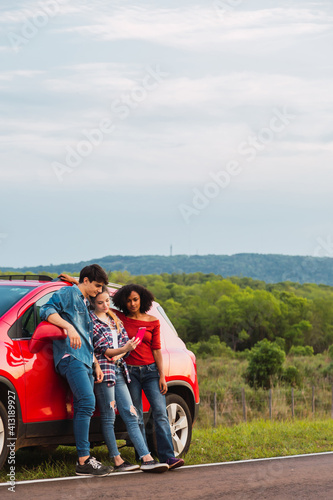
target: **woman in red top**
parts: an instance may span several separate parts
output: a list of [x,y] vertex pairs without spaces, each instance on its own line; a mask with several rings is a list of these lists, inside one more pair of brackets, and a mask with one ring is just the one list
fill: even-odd
[[140,327],[146,328],[142,342],[129,355],[126,360],[131,379],[129,387],[133,403],[137,410],[141,432],[146,440],[143,418],[142,395],[143,390],[151,406],[155,427],[158,453],[160,461],[168,464],[170,469],[180,467],[185,463],[182,459],[174,457],[174,453],[169,421],[167,416],[165,395],[167,391],[167,386],[164,373],[160,339],[160,323],[156,317],[147,314],[152,305],[154,298],[150,291],[140,285],[130,284],[119,289],[113,297],[113,303],[121,312],[117,311],[117,314],[123,323],[129,338],[135,337]]

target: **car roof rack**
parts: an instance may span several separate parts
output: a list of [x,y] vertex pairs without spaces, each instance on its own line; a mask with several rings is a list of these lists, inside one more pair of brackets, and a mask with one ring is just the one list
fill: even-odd
[[[41,281],[45,282],[56,281],[67,281],[65,280],[61,280],[59,277],[53,278],[49,276],[45,275],[30,275],[18,274],[16,275],[0,275],[0,280],[17,281],[15,280],[26,281]],[[114,283],[108,283],[107,287],[108,286],[110,286],[116,288],[121,288],[122,285]]]
[[[108,286],[113,287],[118,289],[122,287],[123,285],[110,282],[105,286]],[[64,278],[60,278],[60,274],[59,276],[53,279],[52,281],[60,281],[70,283],[69,281],[68,281]],[[77,279],[78,281],[79,279],[79,277],[75,276],[70,276]]]
[[19,274],[15,275],[0,275],[0,280],[4,280],[15,281],[13,280],[28,281],[32,280],[35,281],[53,281],[53,278],[49,276],[43,275],[30,275]]

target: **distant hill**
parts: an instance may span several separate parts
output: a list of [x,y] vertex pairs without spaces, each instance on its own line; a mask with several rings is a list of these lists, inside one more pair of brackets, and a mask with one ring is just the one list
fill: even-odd
[[81,268],[92,263],[98,263],[107,271],[127,271],[133,275],[171,273],[191,273],[196,272],[220,274],[224,277],[236,276],[247,277],[264,281],[268,283],[275,283],[285,281],[292,281],[302,283],[313,283],[333,286],[333,258],[326,257],[292,256],[269,254],[261,254],[243,253],[230,256],[224,255],[197,255],[189,256],[185,255],[165,256],[154,255],[138,256],[108,256],[83,262],[44,266],[13,268],[0,267],[1,271],[26,272],[41,273],[45,272],[58,273],[65,272],[78,273]]

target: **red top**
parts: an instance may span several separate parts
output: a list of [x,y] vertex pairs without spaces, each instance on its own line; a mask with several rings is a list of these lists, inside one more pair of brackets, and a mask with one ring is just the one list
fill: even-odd
[[139,327],[145,327],[146,329],[143,339],[139,346],[134,350],[130,352],[128,357],[126,357],[126,361],[127,365],[147,365],[155,362],[152,351],[154,350],[161,349],[160,334],[160,324],[159,320],[149,321],[144,321],[126,317],[122,312],[114,310],[121,320],[130,339],[136,336]]

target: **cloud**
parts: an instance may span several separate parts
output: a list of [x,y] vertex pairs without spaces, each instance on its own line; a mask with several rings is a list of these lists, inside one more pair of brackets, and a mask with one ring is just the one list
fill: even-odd
[[3,71],[0,75],[0,80],[11,82],[18,77],[29,78],[33,78],[36,76],[43,74],[45,72],[42,70],[13,70],[9,71]]
[[[213,1],[209,6],[202,7],[195,5],[190,8],[182,8],[170,9],[166,8],[126,7],[111,8],[104,4],[102,12],[98,10],[91,16],[88,22],[75,26],[57,29],[56,32],[77,33],[89,38],[106,41],[117,40],[141,40],[178,48],[200,51],[208,50],[229,51],[230,47],[229,43],[255,42],[263,52],[271,49],[264,42],[275,41],[284,42],[286,38],[293,39],[304,36],[315,35],[327,32],[331,29],[332,16],[328,16],[324,10],[304,8],[277,8],[252,11],[242,11],[236,8],[224,15]],[[242,45],[243,50],[248,51],[246,46]]]
[[[293,253],[303,251],[308,214],[314,224],[310,234],[318,235],[317,227],[327,228],[331,226],[329,203],[333,172],[331,168],[333,112],[329,36],[332,24],[332,9],[329,3],[300,0],[277,2],[259,0],[222,3],[237,5],[222,13],[219,2],[202,0],[160,3],[148,0],[137,3],[132,0],[26,0],[22,2],[2,1],[0,19],[1,95],[0,140],[1,160],[0,181],[6,188],[0,201],[4,216],[0,231],[9,235],[2,247],[2,263],[45,263],[45,259],[71,261],[70,253],[79,259],[91,256],[92,246],[84,257],[79,240],[72,239],[71,249],[44,238],[42,247],[35,245],[26,229],[24,255],[10,228],[20,226],[25,207],[38,218],[40,227],[60,220],[66,237],[72,234],[73,217],[83,221],[76,233],[83,232],[88,219],[80,217],[83,192],[109,200],[115,215],[127,196],[129,209],[119,219],[119,230],[126,219],[130,235],[118,252],[151,252],[152,241],[140,241],[140,248],[133,246],[133,205],[139,218],[149,217],[149,225],[156,229],[156,241],[169,245],[172,236],[179,252],[191,250],[185,240],[192,240],[192,248],[212,252],[264,250],[269,248],[262,240],[269,239],[270,250]],[[194,187],[202,191],[212,178],[209,174],[225,170],[229,160],[238,160],[242,170],[187,229],[177,207],[181,203],[191,203]],[[68,151],[84,150],[81,144],[103,119],[115,120],[115,129],[98,144],[59,182],[52,168],[53,161],[65,163]],[[275,133],[251,160],[238,149],[242,143],[264,137],[276,108],[296,116],[287,127]],[[19,34],[26,32],[26,23],[42,24],[45,17],[37,15],[53,2],[59,3],[45,25],[18,52],[9,54],[8,32]],[[148,67],[156,66],[169,75],[145,95],[134,90],[141,86]],[[122,118],[112,104],[121,101],[128,111]],[[19,192],[18,203],[10,205],[10,186]],[[270,240],[279,225],[283,228],[284,242],[280,234]],[[105,223],[102,218],[98,230],[103,232]]]
[[[116,183],[146,183],[153,184],[177,182],[185,186],[205,182],[207,171],[222,169],[228,160],[239,159],[238,149],[241,143],[258,134],[264,128],[268,126],[276,108],[296,116],[290,126],[279,134],[275,134],[272,141],[258,157],[263,157],[273,171],[279,165],[272,159],[283,157],[285,168],[292,168],[296,175],[301,175],[304,159],[313,161],[319,153],[323,160],[318,169],[322,169],[331,153],[331,144],[322,142],[331,129],[332,115],[330,108],[332,101],[330,81],[317,79],[309,80],[286,75],[243,72],[217,76],[208,75],[201,78],[169,78],[123,120],[117,119],[115,132],[104,137],[101,145],[93,148],[92,154],[82,160],[79,167],[66,177],[66,183],[74,187],[90,185],[105,181],[111,175]],[[112,74],[112,94],[119,96],[124,92],[123,84],[128,90],[136,83],[137,69],[131,66],[119,65],[89,64],[61,70],[68,71],[67,79],[58,79],[69,93],[83,79],[87,96],[92,91],[102,97],[98,107],[91,107],[90,99],[80,101],[84,107],[77,112],[72,108],[67,112],[53,113],[52,120],[45,120],[45,109],[38,120],[37,109],[30,118],[3,118],[0,122],[2,133],[1,145],[16,145],[16,163],[21,159],[26,163],[30,163],[30,156],[39,156],[39,161],[29,167],[29,171],[36,174],[41,183],[51,183],[56,180],[51,166],[52,161],[65,162],[67,148],[77,148],[79,142],[87,139],[82,131],[96,129],[101,119],[114,117],[110,104],[113,99],[104,100],[110,83],[107,75]],[[17,175],[15,168],[2,176],[3,181],[16,181]],[[41,82],[50,92],[59,93],[59,88],[50,88],[48,78]],[[5,78],[14,78],[19,75],[9,72]],[[25,78],[34,74],[28,74],[20,75]],[[24,153],[30,154],[24,159]]]
[[131,65],[106,63],[93,63],[59,67],[55,72],[62,76],[52,78],[48,78],[43,81],[43,85],[48,91],[63,93],[77,93],[77,92],[90,94],[93,92],[109,92],[110,97],[114,91],[127,90],[135,84],[140,75],[142,76],[142,69]]
[[68,16],[72,14],[78,14],[90,11],[89,7],[83,4],[82,1],[62,0],[36,0],[24,0],[24,7],[7,0],[7,6],[5,1],[2,2],[1,10],[2,9],[0,20],[0,29],[2,25],[6,29],[10,26],[13,28],[19,28],[25,23],[30,20],[34,20],[39,14],[43,13],[51,18],[52,18],[58,15]]
[[[141,108],[150,112],[155,109],[156,114],[160,112],[159,107],[168,108],[170,113],[180,114],[186,109],[191,108],[195,110],[199,107],[204,115],[206,104],[208,113],[216,113],[221,119],[221,109],[226,110],[249,105],[253,106],[290,105],[308,110],[326,108],[328,103],[332,103],[331,82],[329,77],[314,75],[310,78],[278,73],[266,73],[261,71],[252,71],[230,72],[224,75],[207,75],[200,77],[179,76],[169,73],[149,94],[149,99],[143,100]],[[13,88],[12,82],[22,85],[20,78],[35,78],[40,92],[67,94],[79,94],[84,104],[83,94],[91,97],[86,101],[88,108],[91,102],[98,103],[108,113],[107,107],[114,99],[130,92],[141,84],[148,70],[131,64],[89,63],[91,64],[68,67],[57,67],[52,71],[59,77],[50,77],[50,73],[40,70],[28,70],[4,71],[0,76],[0,81],[9,82],[8,88],[16,92],[18,88]],[[95,108],[96,118],[99,110]]]

